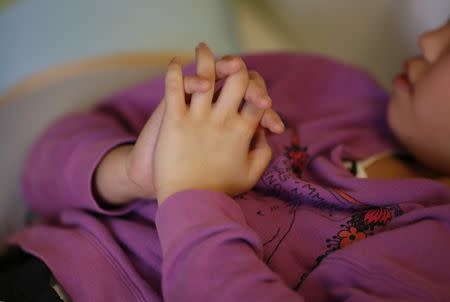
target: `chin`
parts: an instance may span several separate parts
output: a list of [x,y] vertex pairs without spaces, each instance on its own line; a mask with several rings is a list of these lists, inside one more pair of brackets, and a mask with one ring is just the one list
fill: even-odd
[[422,139],[427,136],[420,132],[420,127],[414,127],[416,123],[410,122],[410,120],[401,115],[406,111],[400,109],[398,100],[392,98],[387,109],[387,122],[391,131],[405,150],[416,158],[420,162],[426,166],[431,168],[436,171],[443,173],[443,168],[433,159],[437,158],[435,153],[436,149],[434,146],[429,144],[429,141]]
[[398,140],[402,141],[401,136],[402,130],[401,132],[402,127],[400,126],[404,126],[404,122],[401,120],[403,120],[399,114],[399,107],[398,100],[396,100],[394,96],[391,96],[391,98],[388,104],[386,113],[387,115],[387,122],[388,126],[393,134],[397,137]]
[[447,141],[443,139],[433,138],[429,137],[416,132],[409,135],[396,135],[400,142],[410,154],[411,154],[421,163],[426,167],[433,171],[446,176],[450,176],[450,151],[449,144],[441,143]]
[[437,154],[434,152],[429,152],[425,153],[419,152],[413,152],[417,160],[423,164],[428,168],[440,174],[440,176],[450,176],[450,158],[442,156],[444,155],[442,154]]

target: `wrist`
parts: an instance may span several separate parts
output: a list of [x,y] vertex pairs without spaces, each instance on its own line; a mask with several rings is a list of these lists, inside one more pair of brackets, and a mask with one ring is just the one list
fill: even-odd
[[187,190],[192,189],[194,188],[191,186],[167,186],[156,191],[156,196],[158,204],[159,205],[160,205],[165,202],[165,200],[176,193]]
[[232,196],[230,195],[233,195],[226,192],[228,191],[223,188],[211,185],[202,185],[187,184],[183,185],[180,185],[168,186],[162,189],[158,190],[157,189],[156,197],[158,204],[159,205],[160,205],[166,201],[169,197],[177,193],[189,190],[199,190],[219,192]]
[[93,186],[93,190],[96,194],[98,198],[98,202],[103,205],[110,206],[124,205],[135,199],[146,197],[141,188],[128,177],[127,168],[127,159],[134,145],[127,145],[129,144],[119,146],[108,152],[99,164],[95,172]]

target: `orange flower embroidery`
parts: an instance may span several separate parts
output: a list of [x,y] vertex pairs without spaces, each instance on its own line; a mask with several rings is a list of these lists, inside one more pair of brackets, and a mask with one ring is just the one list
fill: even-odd
[[364,222],[367,224],[375,224],[384,225],[388,223],[392,218],[392,215],[388,208],[377,208],[375,209],[371,209],[367,211],[364,215]]
[[354,227],[350,227],[350,229],[341,231],[337,234],[341,239],[339,243],[339,248],[343,248],[351,244],[356,241],[366,238],[366,234],[363,232],[358,231],[358,229]]
[[302,172],[305,168],[308,162],[309,158],[306,147],[302,147],[296,144],[294,144],[286,148],[285,153],[288,158],[290,159],[291,165],[293,172],[298,175],[297,176],[301,177]]

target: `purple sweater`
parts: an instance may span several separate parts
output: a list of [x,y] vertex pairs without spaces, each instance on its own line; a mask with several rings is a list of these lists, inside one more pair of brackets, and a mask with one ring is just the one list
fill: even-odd
[[372,180],[355,178],[342,164],[343,159],[362,159],[381,152],[401,150],[387,128],[385,118],[387,95],[369,75],[356,68],[316,56],[282,53],[245,56],[248,67],[259,71],[266,81],[275,108],[287,122],[287,129],[283,135],[272,135],[269,140],[274,152],[272,162],[254,190],[234,198],[215,192],[192,190],[173,194],[159,209],[155,200],[138,200],[121,209],[105,209],[98,205],[91,191],[91,183],[95,167],[108,151],[120,144],[133,142],[163,95],[163,82],[160,77],[112,96],[89,112],[75,113],[58,121],[41,136],[32,149],[26,163],[23,176],[23,193],[31,207],[45,218],[42,222],[13,236],[10,241],[42,259],[74,301],[302,301],[450,301],[450,189],[441,183],[425,179]]

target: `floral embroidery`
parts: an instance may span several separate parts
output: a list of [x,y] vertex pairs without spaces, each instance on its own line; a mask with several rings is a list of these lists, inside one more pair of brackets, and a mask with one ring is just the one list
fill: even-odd
[[377,209],[372,209],[365,212],[364,217],[364,223],[368,225],[384,225],[392,219],[392,215],[390,211],[388,209],[384,208],[375,208]]
[[402,209],[397,205],[388,207],[364,209],[353,214],[349,220],[344,224],[339,227],[343,228],[337,232],[337,234],[326,240],[327,246],[325,253],[316,258],[312,268],[308,271],[302,274],[298,283],[293,289],[298,290],[303,282],[314,269],[320,264],[322,260],[335,251],[346,247],[369,236],[374,234],[375,227],[382,227],[391,221],[393,217],[401,216],[403,213]]
[[303,171],[306,167],[309,157],[306,147],[302,147],[299,145],[295,143],[294,143],[290,146],[286,147],[285,151],[285,155],[289,158],[293,172],[298,176],[301,177],[301,175]]
[[354,227],[349,227],[351,228],[347,230],[343,230],[338,233],[338,236],[341,238],[339,244],[339,248],[343,248],[351,244],[356,241],[366,238],[366,234],[364,232],[360,232]]
[[392,206],[392,207],[364,209],[353,214],[346,224],[341,225],[342,229],[336,235],[331,238],[326,240],[328,248],[339,249],[348,246],[356,241],[361,240],[373,234],[376,226],[380,227],[384,226],[391,221],[394,216],[398,216],[402,214],[402,210],[397,206]]

